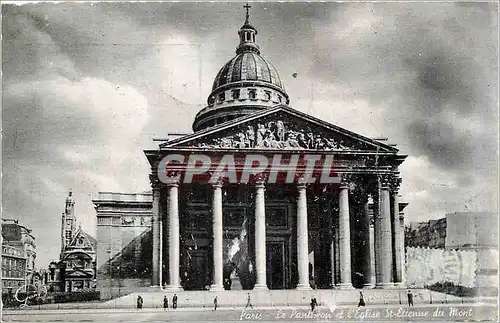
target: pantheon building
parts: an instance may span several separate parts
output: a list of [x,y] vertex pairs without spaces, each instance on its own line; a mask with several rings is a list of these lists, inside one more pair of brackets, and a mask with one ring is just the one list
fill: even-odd
[[[406,157],[384,138],[369,138],[334,125],[294,109],[278,72],[263,55],[258,45],[257,30],[250,22],[247,10],[245,22],[238,32],[239,40],[235,56],[222,66],[215,78],[206,106],[197,113],[192,125],[193,133],[180,136],[170,136],[155,149],[144,152],[151,166],[151,191],[136,194],[101,192],[94,202],[98,219],[97,240],[98,289],[112,295],[162,286],[166,290],[213,290],[312,289],[393,288],[404,285],[403,210],[407,203],[400,203],[398,192],[401,180],[398,168]],[[186,180],[187,168],[180,167],[174,172],[159,173],[167,156],[185,156],[184,166],[192,154],[206,156],[210,160],[220,162],[224,156],[232,156],[235,170],[245,171],[247,156],[264,156],[275,162],[274,157],[280,156],[274,171],[250,177],[248,181],[231,180],[222,175],[216,180]],[[296,174],[297,165],[292,162],[297,155],[302,159],[306,154],[333,161],[333,180],[326,182],[305,180]],[[217,173],[208,171],[211,178]]]

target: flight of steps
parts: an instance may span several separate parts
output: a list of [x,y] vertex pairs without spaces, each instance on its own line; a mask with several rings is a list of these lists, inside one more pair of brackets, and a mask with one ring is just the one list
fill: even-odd
[[[242,290],[216,292],[212,291],[183,291],[175,292],[178,297],[178,307],[202,307],[209,308],[213,307],[213,300],[217,295],[219,307],[245,307],[249,292],[252,305],[256,307],[262,306],[269,307],[298,306],[308,306],[312,298],[316,298],[320,306],[327,306],[356,305],[359,299],[359,291],[363,292],[366,304],[406,304],[407,289],[383,289],[346,290],[330,289],[328,290],[313,290],[309,291],[287,290],[250,291]],[[144,299],[144,308],[163,308],[163,297],[167,296],[170,307],[172,303],[172,297],[174,293],[170,291],[162,291],[158,289],[157,291],[137,292],[106,302],[115,307],[127,308],[136,306],[136,300],[139,295]],[[461,298],[423,289],[412,290],[415,303],[430,304],[431,300],[434,304],[443,303],[461,303]]]

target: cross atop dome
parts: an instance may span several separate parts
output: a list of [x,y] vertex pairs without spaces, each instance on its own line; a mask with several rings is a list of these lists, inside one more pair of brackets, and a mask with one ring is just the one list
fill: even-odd
[[252,7],[248,3],[243,6],[245,8],[246,12],[244,25],[239,29],[238,33],[240,37],[240,43],[237,49],[236,53],[239,54],[245,52],[254,52],[260,55],[259,47],[255,43],[255,37],[257,33],[256,28],[252,26],[249,22],[249,9]]
[[252,7],[247,3],[243,6],[246,10],[246,15],[245,24],[248,24],[249,22],[249,9]]

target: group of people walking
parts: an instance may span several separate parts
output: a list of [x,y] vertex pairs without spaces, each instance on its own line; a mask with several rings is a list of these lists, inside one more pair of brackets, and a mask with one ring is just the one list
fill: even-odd
[[[172,309],[177,309],[178,299],[177,295],[175,293],[172,298]],[[164,296],[163,303],[163,307],[165,310],[169,308],[169,304],[167,296]]]
[[[144,305],[144,301],[142,297],[139,295],[137,298],[137,309],[142,309]],[[176,309],[177,307],[178,298],[176,294],[174,294],[172,298],[172,309]],[[169,308],[169,304],[167,296],[164,296],[163,303],[163,307],[165,310]]]

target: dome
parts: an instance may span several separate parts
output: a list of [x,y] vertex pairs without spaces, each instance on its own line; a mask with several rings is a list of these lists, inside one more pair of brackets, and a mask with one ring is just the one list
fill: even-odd
[[259,81],[269,83],[269,85],[275,86],[283,91],[285,90],[279,75],[275,67],[260,55],[254,52],[243,52],[236,56],[224,65],[217,75],[212,86],[212,91],[216,90],[220,87],[229,84],[244,81]]
[[211,92],[207,101],[208,105],[197,114],[193,124],[193,130],[197,131],[249,114],[281,104],[289,104],[289,98],[276,68],[261,55],[259,46],[255,42],[257,31],[249,22],[248,10],[251,6],[246,5],[247,12],[245,22],[238,32],[240,42],[236,50],[236,55],[221,68],[214,80]]

